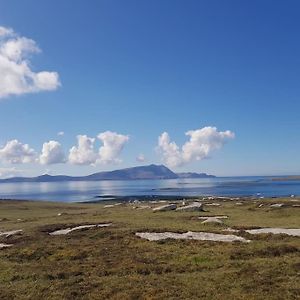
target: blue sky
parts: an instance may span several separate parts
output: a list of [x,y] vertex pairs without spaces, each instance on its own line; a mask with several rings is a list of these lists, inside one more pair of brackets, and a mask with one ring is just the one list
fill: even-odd
[[[74,1],[0,0],[0,26],[14,30],[14,35],[7,36],[1,45],[18,38],[25,37],[34,41],[42,51],[32,51],[25,58],[33,74],[47,70],[47,77],[56,72],[59,77],[49,86],[40,82],[33,92],[21,92],[17,95],[13,93],[0,97],[0,154],[2,174],[21,170],[21,175],[34,175],[46,172],[70,174],[81,174],[151,163],[166,163],[175,171],[196,171],[222,175],[244,175],[299,174],[300,124],[299,118],[300,104],[300,45],[299,38],[300,20],[298,15],[300,7],[299,1],[180,1],[176,0],[154,1]],[[36,152],[35,160],[12,162],[5,146],[12,139],[27,145]],[[86,135],[94,140],[94,152],[98,155],[94,162],[77,164],[80,154],[88,154],[78,151],[76,135]],[[38,162],[43,144],[51,140],[57,142],[53,147],[63,151],[55,154],[59,160],[47,160],[43,163]],[[108,138],[113,138],[113,146],[103,149],[101,158],[96,152]],[[71,147],[75,147],[76,156],[72,164],[68,158]],[[168,137],[158,145],[158,137],[167,131]],[[185,133],[193,129],[193,143]],[[97,139],[97,134],[107,132],[103,139]],[[200,131],[205,127],[218,129],[214,131]],[[145,160],[137,162],[136,157],[142,154]],[[0,91],[6,88],[0,81]],[[178,146],[173,152],[173,142]],[[60,136],[56,134],[61,131],[65,134]]]

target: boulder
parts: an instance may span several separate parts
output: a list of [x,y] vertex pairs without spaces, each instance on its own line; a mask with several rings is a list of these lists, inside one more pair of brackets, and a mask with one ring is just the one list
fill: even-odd
[[166,205],[165,205],[153,208],[154,213],[155,212],[162,211],[169,211],[174,210],[178,207],[177,206],[176,204],[168,204]]
[[194,211],[203,211],[203,204],[198,202],[193,202],[192,204],[180,207],[177,208],[176,211],[185,211],[189,212]]
[[211,223],[219,224],[223,224],[223,223],[219,218],[215,217],[210,217],[208,218],[202,222],[200,223],[204,224]]

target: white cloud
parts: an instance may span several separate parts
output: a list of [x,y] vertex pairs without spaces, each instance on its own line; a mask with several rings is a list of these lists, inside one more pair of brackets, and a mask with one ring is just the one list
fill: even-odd
[[98,157],[97,163],[117,163],[122,161],[118,158],[125,145],[128,141],[129,140],[129,136],[116,133],[116,132],[107,131],[102,133],[98,134],[98,139],[102,141],[103,145],[99,149],[99,159]]
[[35,42],[31,39],[18,36],[11,28],[0,27],[0,99],[12,95],[18,95],[43,91],[49,91],[57,89],[60,85],[58,73],[45,71],[39,72],[35,72],[31,70],[29,59],[31,53],[32,54],[41,52],[41,51]]
[[18,170],[15,168],[0,168],[0,178],[7,178],[17,176],[22,174],[23,172],[22,170]]
[[64,131],[61,131],[56,134],[59,136],[63,136],[64,135]]
[[43,164],[48,164],[46,165],[53,164],[64,163],[65,161],[65,156],[64,152],[60,143],[56,141],[50,141],[44,143],[42,148],[42,152],[39,158],[40,163]]
[[136,161],[141,162],[145,162],[146,159],[145,158],[144,154],[140,154],[136,157]]
[[0,26],[0,37],[12,36],[14,35],[14,31],[10,28],[5,28],[7,27]]
[[208,157],[212,151],[220,149],[227,141],[234,138],[234,133],[228,130],[223,132],[219,132],[216,127],[205,127],[201,129],[187,131],[185,134],[189,136],[189,140],[180,149],[175,142],[171,142],[169,135],[167,132],[162,133],[158,140],[158,151],[162,154],[164,162],[170,167],[174,167],[181,166],[196,160],[200,160],[204,159]]
[[69,154],[69,162],[73,164],[85,165],[102,164],[115,163],[120,162],[119,156],[124,147],[125,143],[129,140],[128,136],[109,131],[101,133],[97,136],[100,141],[104,144],[99,148],[98,153],[95,151],[94,146],[96,140],[95,138],[91,138],[85,135],[77,135],[78,145],[71,148]]
[[94,146],[95,138],[91,138],[85,135],[77,135],[78,145],[71,148],[69,152],[69,162],[73,164],[84,165],[94,164],[95,163],[97,159],[97,155],[94,150]]
[[0,148],[0,160],[13,164],[26,163],[34,162],[36,158],[36,153],[34,149],[30,148],[28,144],[23,144],[17,140],[15,138],[14,140],[8,141],[6,145],[4,147]]

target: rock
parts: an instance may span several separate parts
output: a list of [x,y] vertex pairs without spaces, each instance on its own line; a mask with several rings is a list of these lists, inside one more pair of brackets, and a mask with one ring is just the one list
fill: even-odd
[[60,212],[62,213],[58,213],[57,216],[61,216],[68,215],[68,213],[64,212]]
[[136,233],[136,235],[144,239],[146,239],[150,241],[157,241],[167,239],[176,239],[191,240],[189,239],[195,240],[208,241],[229,242],[233,242],[237,241],[242,242],[250,242],[250,240],[246,240],[245,238],[239,236],[231,235],[219,234],[204,232],[194,232],[188,231],[190,232],[182,233],[183,234],[178,233],[168,232],[158,233],[144,232],[140,232]]
[[270,205],[270,207],[275,208],[280,208],[284,206],[284,204],[282,203],[278,203]]
[[239,230],[231,228],[227,228],[221,231],[228,232],[235,232],[235,233],[239,232]]
[[17,235],[22,233],[23,232],[22,228],[21,230],[15,230],[4,232],[0,232],[0,237],[3,236],[7,237],[6,238],[11,236],[13,235]]
[[208,218],[202,222],[200,223],[204,224],[211,223],[219,224],[223,224],[223,223],[219,218],[215,217],[210,217]]
[[140,210],[141,209],[148,209],[152,207],[148,205],[143,205],[136,208]]
[[219,203],[209,203],[204,205],[208,206],[221,206],[221,204]]
[[76,227],[63,229],[57,230],[53,232],[49,233],[49,235],[65,235],[73,231],[80,230],[82,230],[97,227],[107,227],[113,225],[110,223],[106,224],[102,224],[84,225],[78,226]]
[[225,219],[226,219],[229,217],[225,215],[217,216],[219,215],[216,216],[202,216],[198,217],[198,219],[202,219],[205,220],[209,218]]
[[203,211],[203,204],[198,202],[193,202],[192,204],[180,207],[177,208],[176,211],[185,211],[189,212],[194,211]]
[[0,249],[1,249],[13,246],[12,244],[8,244],[0,243]]
[[294,229],[276,228],[260,228],[262,229],[257,229],[245,230],[247,233],[252,234],[260,234],[264,233],[279,234],[286,234],[292,236],[299,236],[300,238],[300,229]]
[[153,208],[154,213],[155,212],[162,211],[169,211],[174,210],[178,207],[177,206],[176,204],[168,204],[166,205],[165,205]]

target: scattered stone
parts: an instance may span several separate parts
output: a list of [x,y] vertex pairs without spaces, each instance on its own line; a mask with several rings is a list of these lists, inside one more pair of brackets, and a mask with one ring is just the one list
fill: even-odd
[[202,219],[205,220],[209,218],[225,219],[229,218],[228,217],[228,216],[223,215],[225,216],[202,216],[198,217],[198,219]]
[[189,211],[187,212],[194,211],[203,211],[203,204],[198,202],[193,202],[192,204],[180,207],[177,208],[176,211]]
[[110,208],[121,205],[123,203],[114,203],[116,204],[112,204],[104,205],[104,208]]
[[205,224],[212,223],[219,224],[223,224],[223,223],[219,218],[215,217],[210,217],[208,218],[202,222],[200,223]]
[[221,206],[221,204],[219,203],[209,203],[204,205],[208,206]]
[[0,249],[1,249],[13,246],[12,244],[8,244],[0,243]]
[[260,204],[258,207],[260,208],[264,206],[264,204]]
[[280,208],[284,206],[284,204],[282,203],[278,203],[270,205],[270,207],[275,208]]
[[292,205],[292,207],[300,207],[300,205]]
[[62,213],[58,213],[57,216],[61,216],[68,215],[68,213],[64,212],[60,212]]
[[237,241],[242,242],[250,242],[250,240],[246,240],[245,238],[239,236],[231,235],[218,234],[205,232],[192,232],[190,231],[185,233],[179,234],[181,233],[166,232],[162,233],[140,232],[136,233],[136,235],[144,239],[146,239],[150,241],[157,241],[167,239],[174,239],[195,240],[210,241],[229,242],[233,242]]
[[0,232],[0,237],[3,236],[5,236],[7,238],[11,236],[20,234],[24,231],[22,229],[20,230],[15,230],[4,232]]
[[160,211],[169,211],[174,210],[178,207],[177,206],[176,204],[168,204],[166,205],[165,205],[153,208],[154,213],[155,212]]
[[299,236],[300,238],[300,229],[294,229],[276,228],[259,228],[261,229],[257,229],[245,230],[245,231],[250,234],[260,234],[264,233],[279,234],[286,234],[292,236]]
[[223,229],[222,231],[227,232],[235,232],[235,233],[239,232],[239,230],[231,228],[225,228],[227,229]]
[[48,234],[52,235],[65,235],[71,232],[78,230],[82,230],[91,228],[100,227],[107,227],[112,225],[112,223],[107,223],[109,224],[102,224],[84,225],[78,226],[76,227],[63,229],[57,230]]
[[241,202],[236,202],[235,205],[243,205],[243,203]]
[[139,204],[142,203],[138,200],[135,200],[131,203],[135,204]]
[[145,205],[137,207],[137,209],[148,209],[152,207],[148,205]]

